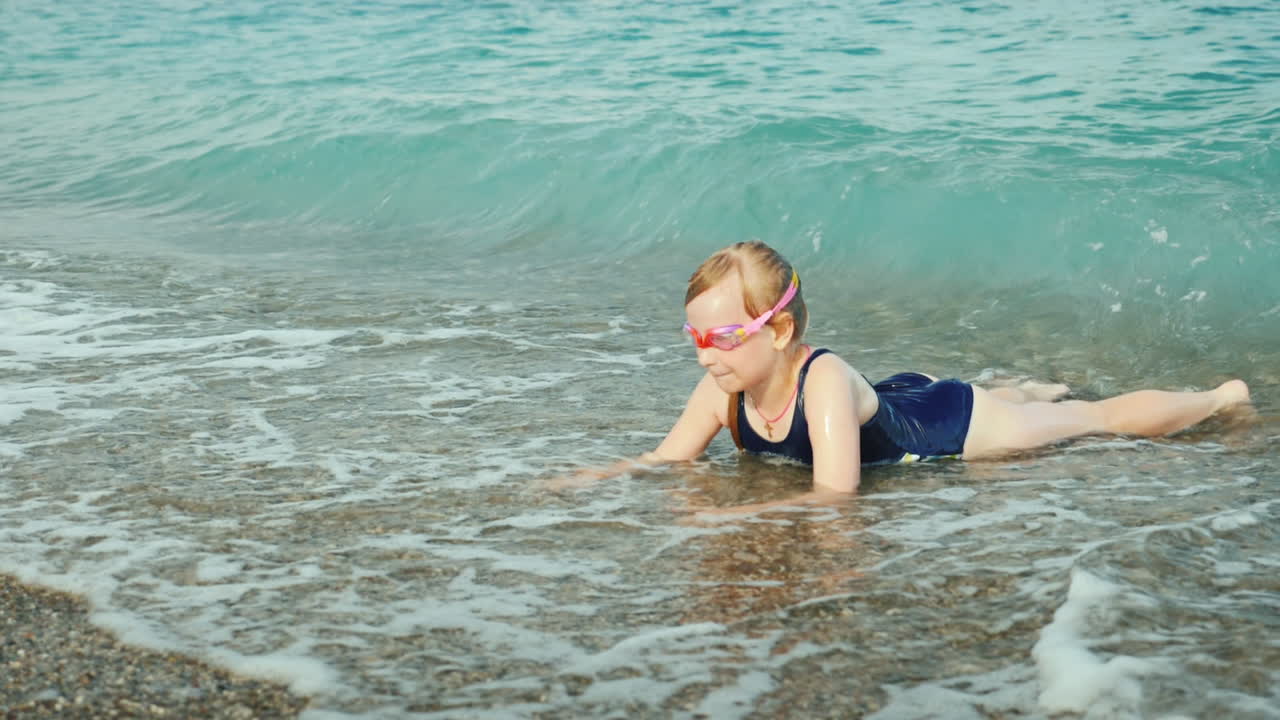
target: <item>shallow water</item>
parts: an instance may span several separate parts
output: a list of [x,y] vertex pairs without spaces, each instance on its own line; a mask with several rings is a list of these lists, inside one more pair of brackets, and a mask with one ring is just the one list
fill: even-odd
[[722,438],[704,463],[629,475],[583,490],[549,493],[542,482],[554,473],[652,447],[672,415],[696,370],[681,337],[637,318],[672,312],[644,307],[602,312],[569,285],[559,300],[527,305],[473,300],[455,273],[453,298],[433,297],[429,281],[414,292],[344,288],[314,278],[278,277],[258,286],[223,270],[193,274],[159,263],[143,270],[102,257],[7,252],[4,324],[7,421],[3,456],[6,496],[0,554],[9,572],[90,594],[104,623],[136,642],[179,647],[237,668],[289,680],[321,710],[371,714],[429,711],[462,717],[483,707],[504,714],[803,714],[883,711],[886,717],[931,716],[944,706],[985,714],[1116,707],[1122,715],[1266,716],[1275,682],[1276,532],[1274,421],[1222,423],[1163,441],[1087,440],[1011,462],[924,464],[868,471],[861,495],[831,509],[747,517],[699,516],[699,509],[787,496],[808,482],[804,470],[734,457]]
[[[538,5],[276,4],[0,7],[0,91],[0,289],[0,571],[88,595],[97,621],[139,644],[170,647],[289,684],[314,698],[308,716],[882,717],[1279,717],[1280,506],[1275,499],[1280,318],[1277,136],[1280,13],[1272,7],[1086,4],[1057,9],[952,4]],[[997,463],[940,462],[868,470],[859,495],[833,507],[728,517],[704,511],[799,493],[810,481],[804,469],[736,457],[724,437],[697,463],[628,474],[581,490],[548,491],[547,479],[653,448],[700,374],[680,327],[684,278],[721,243],[756,236],[780,246],[798,264],[813,317],[809,336],[875,379],[907,368],[982,382],[1022,376],[1067,383],[1083,399],[1145,386],[1202,390],[1235,375],[1251,381],[1257,410],[1159,440],[1089,438]]]

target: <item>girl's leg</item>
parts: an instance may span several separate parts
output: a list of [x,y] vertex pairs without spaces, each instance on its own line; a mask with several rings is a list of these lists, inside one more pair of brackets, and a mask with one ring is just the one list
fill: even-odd
[[1194,425],[1225,408],[1250,401],[1248,389],[1243,381],[1233,379],[1211,391],[1197,392],[1174,392],[1143,390],[1103,400],[1096,403],[1105,410],[1108,432],[1149,436],[1166,435]]
[[1066,384],[1042,383],[1028,380],[1015,385],[1008,385],[997,387],[987,388],[988,392],[1005,401],[1015,403],[1024,403],[1036,401],[1052,402],[1057,400],[1069,393],[1069,388]]
[[965,457],[978,457],[1038,447],[1076,436],[1099,433],[1116,433],[1152,436],[1170,433],[1193,425],[1226,407],[1250,401],[1248,388],[1242,381],[1232,380],[1211,391],[1199,392],[1171,392],[1143,390],[1095,402],[1069,401],[1056,403],[1037,401],[1015,404],[975,386],[973,412],[964,450]]

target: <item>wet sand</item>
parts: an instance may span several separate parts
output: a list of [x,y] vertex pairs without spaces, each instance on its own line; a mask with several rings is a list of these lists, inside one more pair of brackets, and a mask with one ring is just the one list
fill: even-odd
[[141,649],[121,644],[114,635],[89,623],[87,602],[69,594],[19,583],[11,576],[0,574],[0,718],[98,718],[191,717],[238,719],[261,718],[296,718],[308,701],[289,692],[284,686],[239,676],[179,654]]

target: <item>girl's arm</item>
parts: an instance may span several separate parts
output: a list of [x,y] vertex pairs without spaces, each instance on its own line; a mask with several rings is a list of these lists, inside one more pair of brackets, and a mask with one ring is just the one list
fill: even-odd
[[805,410],[813,452],[814,491],[855,493],[860,481],[860,453],[859,414],[848,366],[839,358],[833,355],[826,355],[815,360],[810,367],[805,392]]
[[727,394],[718,387],[708,372],[693,390],[684,410],[675,424],[657,448],[636,458],[623,460],[608,467],[583,470],[566,477],[551,480],[547,485],[553,490],[587,485],[595,481],[618,475],[639,467],[651,467],[668,463],[691,460],[703,453],[714,437],[727,421]]
[[683,412],[666,437],[652,453],[645,454],[666,462],[693,460],[704,452],[714,437],[727,422],[727,394],[718,387],[709,371],[702,378],[691,394]]

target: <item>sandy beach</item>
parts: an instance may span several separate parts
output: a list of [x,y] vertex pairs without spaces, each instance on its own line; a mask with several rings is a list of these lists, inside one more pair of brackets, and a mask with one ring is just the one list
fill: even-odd
[[184,717],[241,719],[256,718],[295,718],[308,702],[280,685],[242,677],[178,654],[151,651],[123,645],[114,635],[90,624],[87,602],[73,595],[18,583],[12,576],[0,575],[0,716],[11,719],[45,718]]

